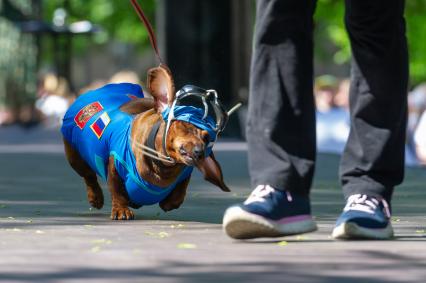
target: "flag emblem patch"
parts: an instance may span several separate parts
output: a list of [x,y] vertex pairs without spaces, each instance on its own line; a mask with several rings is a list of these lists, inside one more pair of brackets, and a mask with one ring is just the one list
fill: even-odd
[[103,106],[98,102],[94,102],[92,103],[87,105],[80,110],[74,118],[74,120],[77,126],[81,129],[85,128],[84,127],[90,119],[92,117],[97,113],[103,110]]
[[131,94],[127,94],[128,97],[133,100],[140,98],[135,95]]
[[91,125],[90,127],[97,137],[100,139],[103,133],[110,122],[111,121],[109,116],[108,116],[107,112],[105,112],[99,116]]

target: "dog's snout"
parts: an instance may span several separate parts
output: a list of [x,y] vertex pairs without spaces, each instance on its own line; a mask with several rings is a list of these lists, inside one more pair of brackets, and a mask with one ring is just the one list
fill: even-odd
[[186,155],[187,153],[187,151],[185,149],[183,145],[181,145],[179,149],[179,153],[182,155]]
[[202,146],[196,145],[198,146],[194,146],[193,151],[193,155],[195,159],[201,159],[204,155],[204,150]]

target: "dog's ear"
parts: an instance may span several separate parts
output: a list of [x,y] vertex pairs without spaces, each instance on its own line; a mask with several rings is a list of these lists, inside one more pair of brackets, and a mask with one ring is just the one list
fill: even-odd
[[175,91],[174,84],[171,72],[167,66],[161,64],[160,66],[155,68],[151,68],[148,72],[147,79],[147,85],[150,92],[154,99],[155,103],[155,108],[158,113],[162,112],[166,106],[171,105],[175,97]]
[[214,156],[213,151],[209,156],[199,161],[196,165],[199,170],[203,173],[204,177],[204,179],[219,187],[222,191],[229,192],[230,192],[230,189],[225,185],[221,168],[219,164],[216,160]]

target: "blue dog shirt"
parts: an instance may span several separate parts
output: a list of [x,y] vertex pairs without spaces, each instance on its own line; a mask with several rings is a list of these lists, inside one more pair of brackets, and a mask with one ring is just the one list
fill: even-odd
[[105,180],[107,179],[107,167],[110,155],[114,157],[114,163],[118,173],[124,183],[131,202],[137,206],[148,205],[158,203],[167,197],[177,184],[189,177],[192,173],[193,167],[186,166],[175,182],[166,188],[162,188],[149,183],[140,177],[137,170],[135,157],[131,149],[130,137],[131,133],[131,127],[134,117],[127,113],[120,111],[120,107],[133,99],[144,97],[141,87],[135,84],[122,83],[120,84],[109,84],[81,95],[70,107],[64,117],[61,131],[64,137],[95,172]]

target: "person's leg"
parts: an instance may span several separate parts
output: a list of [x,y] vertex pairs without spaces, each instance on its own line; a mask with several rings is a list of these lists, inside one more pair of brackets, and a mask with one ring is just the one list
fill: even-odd
[[296,194],[308,195],[313,178],[316,149],[315,140],[315,113],[313,97],[313,15],[316,1],[278,0],[274,1],[258,1],[253,55],[251,68],[249,104],[247,132],[249,167],[252,185],[268,184],[280,190],[288,190]]
[[[405,33],[404,8],[404,0],[346,0],[346,10],[345,21],[351,44],[353,55],[350,96],[351,126],[349,138],[341,161],[340,170],[341,180],[345,197],[359,203],[363,195],[377,199],[382,207],[381,200],[390,202],[394,187],[402,182],[404,174],[404,152],[407,111],[408,57]],[[383,236],[391,236],[391,227],[386,218],[383,223],[387,225]],[[357,200],[349,197],[353,195],[362,195]],[[346,210],[352,207],[359,206],[349,203]],[[372,205],[370,211],[375,211]]]
[[[286,210],[292,210],[288,215],[310,214],[309,199],[309,192],[313,176],[316,151],[315,138],[315,113],[313,97],[313,16],[316,0],[305,1],[293,0],[258,0],[250,82],[250,90],[247,133],[249,164],[249,170],[253,186],[258,188],[254,191],[254,199],[270,198],[262,203],[268,207],[252,209],[246,206],[259,203],[249,198],[244,209],[259,214],[269,219],[282,220],[286,214]],[[231,237],[237,237],[235,233],[242,233],[241,237],[269,236],[286,234],[270,227],[270,233],[264,230],[251,233],[245,231],[250,229],[240,223],[243,211],[239,210],[228,210],[224,218],[225,229]],[[314,229],[311,220],[309,228],[295,229],[292,234]],[[305,198],[305,209],[301,209],[298,201],[298,197]],[[238,228],[236,232],[227,228],[234,226]],[[287,205],[288,199],[294,200]]]

